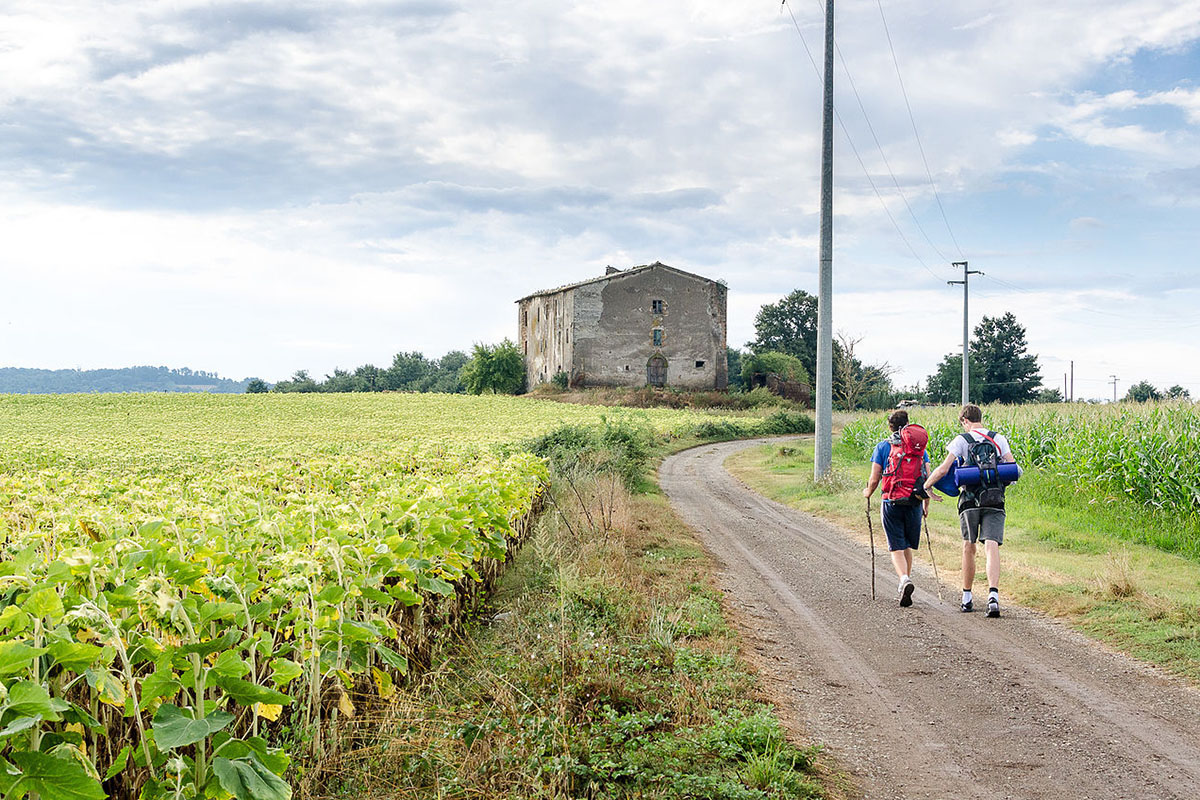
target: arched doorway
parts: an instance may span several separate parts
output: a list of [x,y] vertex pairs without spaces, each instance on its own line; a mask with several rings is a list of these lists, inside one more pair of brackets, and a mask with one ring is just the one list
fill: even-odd
[[647,366],[647,384],[652,386],[659,387],[665,386],[667,378],[667,371],[668,361],[660,354],[656,354],[649,359]]

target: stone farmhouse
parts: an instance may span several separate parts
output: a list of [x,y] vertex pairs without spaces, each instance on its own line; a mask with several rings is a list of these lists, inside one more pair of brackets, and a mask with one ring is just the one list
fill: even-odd
[[572,387],[631,386],[667,386],[697,390],[725,390],[728,382],[726,350],[727,287],[722,283],[657,262],[621,270],[609,267],[605,275],[518,299],[519,345],[524,355],[529,388],[552,380],[557,373],[565,373]]

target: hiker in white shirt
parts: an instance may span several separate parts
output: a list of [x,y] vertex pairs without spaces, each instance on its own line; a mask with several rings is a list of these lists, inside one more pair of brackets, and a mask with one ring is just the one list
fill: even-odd
[[[958,505],[961,531],[963,538],[962,573],[963,591],[961,610],[967,612],[973,610],[972,587],[976,570],[976,548],[979,541],[983,542],[986,558],[985,567],[989,588],[987,617],[999,617],[998,587],[1000,572],[999,548],[1002,543],[1005,523],[1004,488],[1000,487],[971,489],[964,487],[960,490]],[[982,423],[982,411],[977,405],[967,404],[962,407],[959,418],[964,434],[953,438],[947,445],[947,457],[930,475],[924,485],[928,492],[955,465],[962,466],[971,465],[973,448],[978,444],[987,443],[997,451],[999,463],[1010,463],[1014,460],[1009,443],[1004,435],[989,431]]]

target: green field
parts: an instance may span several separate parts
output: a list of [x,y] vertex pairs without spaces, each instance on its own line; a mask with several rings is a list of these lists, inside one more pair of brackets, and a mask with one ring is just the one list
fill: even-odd
[[102,789],[145,797],[189,796],[285,798],[291,756],[321,754],[341,718],[352,716],[359,697],[387,698],[440,626],[462,612],[480,580],[493,576],[515,538],[522,534],[547,478],[545,462],[523,451],[518,443],[567,425],[594,425],[617,416],[671,437],[716,418],[695,412],[658,409],[632,413],[516,398],[421,395],[268,395],[233,396],[99,395],[0,397],[0,598],[0,792],[74,798],[102,797]]

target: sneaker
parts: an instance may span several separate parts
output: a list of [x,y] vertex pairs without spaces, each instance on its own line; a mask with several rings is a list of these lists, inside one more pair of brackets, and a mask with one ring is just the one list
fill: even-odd
[[973,611],[973,600],[968,600],[961,603],[960,610],[965,613]]
[[1000,612],[998,598],[994,597],[990,597],[988,601],[986,616],[990,618],[996,618],[1000,617]]
[[900,594],[899,605],[902,607],[908,607],[912,605],[912,595],[915,589],[915,585],[909,578],[905,578],[902,582],[900,588]]

